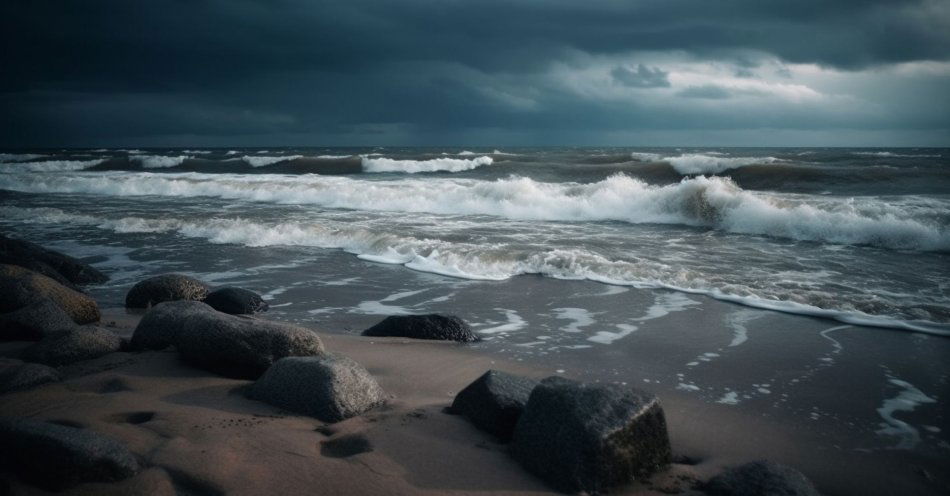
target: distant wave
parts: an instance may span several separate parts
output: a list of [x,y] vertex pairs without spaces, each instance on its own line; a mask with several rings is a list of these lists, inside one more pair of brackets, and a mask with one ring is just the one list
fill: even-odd
[[[663,262],[611,260],[597,253],[583,249],[510,248],[503,246],[428,239],[372,230],[352,223],[330,221],[265,223],[239,218],[211,218],[193,219],[126,217],[100,217],[66,212],[53,208],[23,208],[7,206],[0,209],[3,218],[45,223],[90,225],[120,233],[144,233],[173,232],[186,237],[205,239],[211,243],[236,244],[254,247],[281,245],[343,249],[363,259],[381,263],[400,264],[415,270],[469,279],[502,280],[522,274],[538,274],[553,278],[573,280],[585,279],[611,284],[650,288],[663,288],[708,296],[760,308],[830,318],[853,324],[900,328],[950,337],[950,325],[926,320],[903,320],[886,314],[876,315],[849,308],[849,302],[830,299],[822,292],[812,293],[806,288],[790,287],[767,288],[764,296],[756,295],[756,288],[726,284],[712,284],[700,272],[684,278],[684,272]],[[888,305],[875,304],[877,311],[899,311],[892,302]]]
[[546,183],[520,177],[486,181],[470,179],[416,179],[372,181],[340,177],[219,174],[129,174],[100,176],[5,174],[0,178],[0,188],[29,192],[83,193],[124,196],[153,195],[190,197],[204,196],[288,204],[312,204],[327,207],[365,210],[496,216],[505,218],[555,221],[614,221],[702,226],[728,232],[839,244],[871,245],[891,249],[950,251],[950,233],[947,216],[950,206],[947,201],[932,199],[885,200],[873,197],[843,198],[809,195],[787,195],[744,190],[727,178],[699,176],[666,186],[651,185],[619,173],[596,183]]
[[184,155],[180,156],[145,155],[135,155],[129,157],[130,160],[138,162],[144,168],[168,168],[180,166],[185,161],[194,157]]
[[96,159],[94,160],[57,160],[29,162],[0,163],[0,172],[25,172],[23,171],[36,172],[75,171],[86,169],[100,164],[107,159]]
[[0,153],[0,162],[19,162],[23,161],[34,160],[40,158],[46,157],[48,155],[38,154],[20,154]]
[[303,155],[281,156],[249,156],[245,155],[239,159],[254,167],[261,167],[271,165],[282,162],[303,158]]
[[900,158],[940,158],[942,154],[902,154],[885,151],[868,152],[851,152],[853,155],[868,156]]
[[322,159],[344,159],[352,157],[352,155],[319,155],[315,158]]
[[632,152],[631,157],[640,161],[667,162],[679,173],[683,175],[710,174],[717,174],[728,170],[755,164],[770,164],[781,160],[772,156],[754,157],[727,157],[717,152],[709,152],[702,154],[684,154],[677,156],[664,156],[654,153],[648,153]]
[[182,150],[182,153],[193,154],[209,154],[213,153],[212,151],[200,150]]
[[474,169],[484,165],[489,165],[493,163],[493,159],[488,156],[482,156],[472,159],[439,158],[427,160],[401,160],[386,158],[374,158],[362,156],[362,165],[365,172],[395,172],[416,173],[441,171],[456,172]]

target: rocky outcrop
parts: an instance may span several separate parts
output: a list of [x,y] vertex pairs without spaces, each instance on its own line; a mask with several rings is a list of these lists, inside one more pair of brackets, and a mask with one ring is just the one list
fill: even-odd
[[21,240],[13,239],[0,235],[0,263],[20,266],[49,277],[70,288],[72,284],[82,284],[102,283],[108,281],[108,276],[87,264],[67,255],[51,250],[46,249],[36,244]]
[[229,377],[244,379],[257,379],[276,361],[284,357],[319,355],[323,350],[323,346],[316,334],[307,329],[289,324],[267,321],[245,316],[234,316],[210,310],[193,312],[185,317],[173,343],[186,361],[195,366]]
[[28,419],[0,419],[0,466],[29,482],[48,490],[61,490],[83,482],[108,482],[126,479],[136,474],[141,469],[130,451],[117,441],[87,430]]
[[165,274],[146,279],[133,286],[127,294],[125,304],[126,308],[146,308],[166,301],[189,300],[201,301],[207,296],[209,288],[205,283],[190,277],[178,274]]
[[54,334],[72,330],[76,325],[70,317],[60,306],[47,299],[41,299],[19,309],[5,314],[0,314],[0,341],[37,341]]
[[23,351],[21,357],[28,361],[40,363],[52,366],[62,366],[80,361],[94,359],[120,350],[122,346],[122,339],[117,335],[106,329],[92,326],[85,326],[76,328],[69,332],[48,337]]
[[249,397],[288,410],[312,416],[326,422],[336,422],[358,415],[385,402],[384,393],[376,381],[363,366],[346,356],[333,353],[321,356],[284,358],[275,362],[247,393]]
[[421,315],[389,316],[379,323],[363,332],[363,336],[392,337],[400,337],[431,340],[446,340],[464,342],[472,342],[481,340],[473,332],[469,325],[458,317],[438,314]]
[[465,416],[478,428],[493,434],[503,441],[509,441],[512,437],[515,426],[527,403],[532,390],[538,384],[537,380],[510,374],[495,370],[489,370],[457,394],[449,410],[450,413]]
[[656,397],[644,391],[613,385],[591,385],[557,377],[550,377],[540,382],[534,389],[515,429],[511,446],[512,455],[528,470],[559,490],[567,492],[585,491],[593,494],[605,492],[613,487],[649,476],[670,462],[671,453],[664,413]]
[[819,496],[819,493],[809,480],[800,472],[790,467],[769,461],[757,461],[728,469],[707,482],[703,488],[706,493],[715,496]]
[[59,381],[61,379],[57,371],[49,367],[41,364],[25,363],[19,360],[4,358],[0,358],[0,394],[30,389],[46,383]]
[[214,312],[211,307],[201,302],[188,300],[162,302],[150,308],[144,315],[133,332],[130,345],[133,350],[161,350],[173,345],[177,336],[185,327],[194,314],[198,312]]
[[230,314],[252,314],[267,311],[269,306],[260,295],[251,291],[242,288],[226,287],[211,291],[203,301],[216,310]]
[[95,301],[87,295],[66,287],[50,278],[19,266],[13,265],[0,265],[0,313],[6,313],[11,312],[45,299],[53,302],[65,311],[76,324],[86,324],[96,322],[100,319],[100,313]]

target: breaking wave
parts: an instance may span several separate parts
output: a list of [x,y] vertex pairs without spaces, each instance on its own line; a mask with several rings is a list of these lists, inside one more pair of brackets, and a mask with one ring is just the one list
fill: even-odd
[[34,160],[38,158],[42,158],[48,156],[41,154],[27,154],[5,153],[0,153],[0,162],[19,162],[23,161]]
[[721,153],[711,152],[700,154],[685,154],[665,157],[655,153],[648,153],[632,152],[631,157],[639,161],[662,162],[669,163],[678,173],[683,175],[718,174],[728,170],[756,164],[771,164],[781,160],[772,156],[760,157],[725,157]]
[[249,156],[245,155],[239,159],[254,167],[260,167],[267,166],[282,162],[303,158],[303,155],[279,156]]
[[651,223],[707,227],[721,231],[836,244],[867,245],[891,249],[950,251],[950,205],[947,200],[910,197],[899,200],[870,197],[846,198],[745,191],[727,178],[698,176],[660,187],[619,173],[596,183],[547,183],[517,176],[491,181],[468,179],[415,179],[373,181],[341,177],[219,174],[82,173],[40,177],[28,174],[6,174],[0,177],[0,188],[37,193],[82,193],[116,196],[155,195],[177,197],[213,197],[271,203],[319,205],[328,208],[463,215],[484,215],[515,219],[551,221],[620,221],[634,224]]
[[193,158],[193,157],[184,155],[180,156],[143,155],[133,155],[128,158],[132,161],[139,162],[143,168],[165,168],[178,167],[186,160]]
[[59,160],[28,162],[0,163],[0,172],[45,172],[68,171],[76,171],[86,169],[102,163],[107,159],[95,159],[93,160]]
[[864,156],[899,158],[939,158],[943,156],[940,154],[902,154],[886,151],[877,151],[873,152],[852,152],[853,155]]
[[427,160],[399,160],[387,158],[372,158],[368,156],[362,156],[362,164],[364,172],[395,172],[414,173],[444,171],[455,172],[470,170],[485,165],[493,164],[493,159],[487,155],[471,159],[439,158]]

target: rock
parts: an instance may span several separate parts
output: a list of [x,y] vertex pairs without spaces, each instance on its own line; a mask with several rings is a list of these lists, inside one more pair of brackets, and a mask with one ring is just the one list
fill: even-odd
[[538,384],[537,380],[510,374],[495,370],[489,370],[457,394],[450,408],[450,413],[465,416],[477,427],[493,434],[505,442],[511,439],[515,426],[527,403],[532,390]]
[[323,353],[323,346],[316,334],[307,329],[289,324],[267,321],[245,316],[235,316],[211,310],[194,312],[187,315],[173,343],[186,361],[195,366],[229,377],[243,379],[258,379],[276,360],[291,356],[311,356]]
[[226,287],[211,291],[203,301],[216,310],[230,314],[252,314],[267,311],[269,306],[260,295],[246,289],[230,287]]
[[208,286],[204,283],[193,278],[178,274],[165,274],[146,279],[134,285],[126,296],[125,307],[130,308],[146,308],[165,301],[188,300],[202,301],[208,294]]
[[47,299],[41,299],[15,311],[0,315],[0,341],[37,341],[58,332],[67,332],[75,327],[75,323],[61,307]]
[[19,360],[4,358],[0,358],[0,394],[24,390],[32,388],[46,383],[59,381],[61,378],[56,370],[44,365],[39,364],[25,363]]
[[27,481],[45,489],[61,490],[82,482],[103,482],[123,480],[136,474],[140,468],[135,458],[129,450],[116,441],[91,431],[29,419],[0,419],[0,465]]
[[716,476],[705,484],[704,491],[708,494],[716,496],[818,496],[819,492],[803,474],[793,468],[773,462],[763,460],[745,464],[740,466],[728,469]]
[[671,452],[664,413],[656,397],[644,391],[615,385],[601,385],[585,384],[559,377],[548,377],[535,387],[515,428],[511,448],[512,455],[528,470],[559,490],[567,492],[585,491],[593,494],[605,492],[613,487],[649,476],[670,462]]
[[86,324],[96,322],[100,319],[100,313],[95,301],[86,294],[73,290],[62,285],[50,278],[19,266],[11,265],[0,265],[0,309],[0,313],[8,313],[22,308],[43,299],[47,299],[55,303],[66,312],[76,324]]
[[59,366],[71,364],[80,361],[94,359],[110,353],[119,351],[122,347],[122,338],[108,330],[92,326],[86,327],[79,327],[70,332],[59,335],[49,337],[24,350],[21,357],[27,361],[36,362],[52,366]]
[[36,244],[26,241],[13,239],[0,235],[0,263],[18,265],[34,271],[56,280],[66,286],[77,284],[102,283],[108,281],[108,276],[87,264],[67,255],[51,250],[46,249]]
[[248,392],[248,397],[288,410],[312,416],[326,422],[337,422],[360,414],[385,402],[384,393],[376,381],[363,366],[350,358],[340,354],[332,353],[313,357],[291,357],[277,360]]
[[204,303],[190,300],[180,300],[160,303],[150,308],[144,315],[134,330],[131,340],[131,349],[136,350],[161,350],[173,345],[177,336],[184,328],[192,314],[199,312],[215,312],[212,308]]
[[378,336],[401,337],[432,340],[447,340],[463,342],[472,342],[481,340],[478,336],[474,334],[469,325],[458,317],[435,314],[422,315],[390,316],[379,323],[363,332],[363,336]]

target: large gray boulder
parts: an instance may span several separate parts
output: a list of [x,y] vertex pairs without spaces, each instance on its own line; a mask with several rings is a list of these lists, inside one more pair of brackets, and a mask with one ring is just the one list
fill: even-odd
[[204,303],[190,300],[179,300],[160,303],[150,308],[144,315],[134,330],[130,343],[132,350],[161,350],[173,345],[178,335],[182,331],[193,314],[200,312],[215,312],[212,308]]
[[246,316],[235,316],[211,310],[192,312],[185,317],[182,326],[175,337],[174,344],[183,358],[192,365],[229,377],[241,379],[257,379],[276,361],[284,357],[320,355],[323,351],[323,345],[315,333],[307,329],[290,324],[266,321]]
[[68,287],[75,289],[72,284],[102,283],[108,281],[108,276],[87,264],[67,255],[52,250],[46,249],[37,244],[0,235],[0,263],[16,265],[23,267],[47,276]]
[[77,326],[70,317],[60,306],[47,299],[41,299],[12,312],[0,314],[0,341],[38,341],[49,335],[68,331]]
[[793,468],[773,462],[763,460],[749,463],[728,469],[716,476],[705,484],[704,491],[708,494],[715,496],[819,496],[819,492],[803,474]]
[[133,286],[127,294],[125,304],[126,308],[146,308],[165,301],[188,300],[200,301],[206,297],[209,289],[206,284],[196,279],[179,274],[165,274],[146,279]]
[[457,394],[449,410],[450,413],[465,416],[478,428],[493,434],[503,441],[509,441],[512,437],[514,429],[529,399],[531,392],[540,381],[495,370],[489,370]]
[[446,340],[464,342],[472,342],[480,340],[467,323],[455,316],[435,314],[419,315],[390,316],[362,333],[365,336],[390,337],[400,337],[431,340]]
[[117,335],[106,329],[93,326],[83,326],[66,333],[48,337],[24,350],[21,355],[23,359],[56,367],[70,364],[80,361],[94,359],[120,350],[122,346],[122,339]]
[[66,287],[51,278],[16,265],[0,265],[0,313],[9,313],[45,299],[53,302],[65,311],[76,324],[84,324],[96,322],[100,319],[99,309],[94,299],[85,294]]
[[559,377],[550,377],[540,382],[534,389],[515,429],[511,446],[512,455],[528,470],[559,490],[567,492],[585,491],[592,494],[605,492],[613,487],[647,477],[671,462],[671,452],[664,413],[656,397],[642,390],[614,385],[585,384]]
[[211,291],[203,301],[216,310],[230,314],[252,314],[267,311],[269,307],[268,303],[258,294],[242,288],[226,287]]
[[277,360],[251,388],[248,393],[249,397],[287,410],[312,416],[326,422],[337,422],[360,414],[385,402],[384,393],[376,381],[363,366],[350,358],[340,354],[332,353],[313,357],[291,357]]
[[31,363],[25,363],[19,360],[4,358],[0,358],[0,394],[30,389],[37,386],[51,382],[55,382],[61,379],[58,373],[55,369],[44,365]]
[[1,419],[0,424],[0,466],[32,484],[51,490],[61,490],[82,482],[108,482],[126,479],[136,474],[141,469],[135,458],[128,449],[116,441],[91,431],[29,419]]

